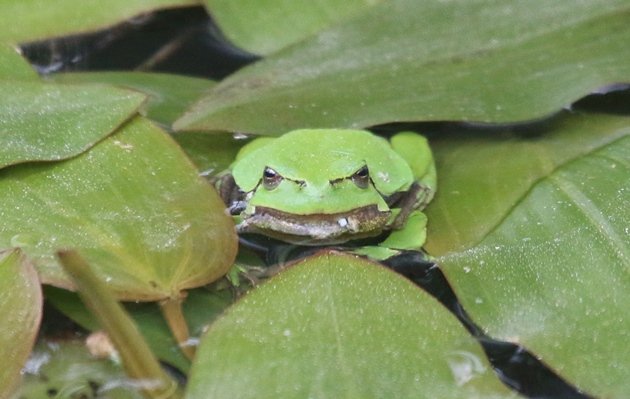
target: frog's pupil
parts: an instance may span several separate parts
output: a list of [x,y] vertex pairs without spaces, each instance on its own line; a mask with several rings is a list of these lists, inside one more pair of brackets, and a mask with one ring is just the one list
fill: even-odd
[[279,174],[274,170],[272,168],[266,167],[263,172],[263,186],[267,189],[272,189],[278,186],[281,180],[282,180],[282,176]]
[[276,172],[272,169],[267,167],[264,171],[264,177],[267,178],[273,178],[277,176],[277,172]]
[[360,188],[367,188],[369,183],[369,171],[367,166],[363,166],[363,167],[356,171],[352,176],[352,181]]

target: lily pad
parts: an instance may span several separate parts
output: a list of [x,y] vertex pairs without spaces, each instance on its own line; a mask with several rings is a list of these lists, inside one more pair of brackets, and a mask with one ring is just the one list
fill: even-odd
[[187,390],[187,399],[215,397],[262,398],[358,398],[437,398],[500,398],[517,396],[499,382],[486,360],[480,347],[455,318],[432,297],[401,277],[384,268],[352,256],[328,252],[308,259],[286,270],[248,294],[213,325],[201,342],[193,367]]
[[30,161],[60,160],[74,156],[86,150],[110,134],[125,121],[132,117],[145,99],[142,94],[107,86],[95,85],[58,85],[24,81],[7,80],[0,80],[0,90],[3,94],[0,98],[0,167]]
[[64,162],[40,164],[26,164],[4,169],[0,174],[0,247],[21,246],[34,261],[44,282],[61,287],[72,288],[72,284],[60,267],[54,255],[58,249],[76,248],[116,293],[119,299],[136,300],[157,300],[169,297],[178,297],[181,290],[206,284],[224,274],[232,264],[236,249],[236,238],[232,220],[224,211],[224,205],[212,187],[200,178],[190,162],[168,135],[141,118],[136,118],[119,131],[80,156]]
[[223,130],[277,135],[299,127],[362,127],[397,121],[460,120],[491,122],[510,122],[540,118],[556,111],[602,86],[630,80],[630,31],[628,2],[623,0],[555,1],[553,7],[543,0],[525,2],[514,0],[497,2],[393,0],[379,4],[360,14],[236,73],[219,84],[174,124],[177,130]]
[[630,118],[598,115],[578,115],[564,118],[551,130],[537,137],[504,139],[494,138],[459,138],[457,143],[436,142],[438,173],[441,177],[441,192],[428,210],[431,229],[428,249],[435,248],[440,255],[437,260],[468,313],[492,337],[523,345],[576,387],[597,397],[624,398],[630,390],[630,319],[625,316],[630,305],[630,233],[627,226],[630,216]]
[[262,54],[268,54],[301,40],[329,26],[382,1],[381,0],[271,0],[254,2],[245,0],[206,0],[207,8],[223,32],[233,43],[253,53]]
[[148,100],[141,109],[141,113],[151,119],[169,127],[172,123],[187,107],[191,105],[206,91],[215,84],[210,80],[163,73],[127,72],[82,72],[80,73],[64,73],[51,76],[55,82],[64,83],[95,83],[110,84],[138,91],[146,95]]
[[22,42],[40,39],[96,30],[118,22],[122,19],[128,18],[160,8],[173,7],[198,4],[193,0],[111,0],[106,2],[96,1],[68,0],[57,0],[53,2],[45,0],[9,0],[0,2],[0,41]]
[[20,372],[26,361],[34,344],[34,340],[37,335],[42,313],[42,297],[40,285],[35,270],[20,250],[9,250],[0,252],[0,316],[0,356],[3,360],[4,364],[0,373],[0,396],[4,397],[15,389],[21,378]]

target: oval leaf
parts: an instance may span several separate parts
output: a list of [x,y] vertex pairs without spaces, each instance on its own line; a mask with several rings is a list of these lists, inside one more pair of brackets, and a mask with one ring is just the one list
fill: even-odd
[[352,256],[329,253],[323,253],[293,266],[249,294],[213,325],[201,342],[188,386],[187,398],[333,398],[355,397],[359,398],[434,398],[443,397],[480,398],[517,396],[504,387],[495,376],[479,346],[452,315],[433,298],[389,270]]
[[382,2],[382,0],[272,0],[251,2],[247,0],[206,0],[207,7],[221,29],[232,42],[250,52],[260,54],[268,54],[301,40],[336,22],[341,21],[351,15],[364,10],[370,5]]
[[[434,201],[438,211],[428,210],[432,230],[447,230],[437,235],[443,239],[454,238],[456,248],[448,253],[446,246],[437,244],[443,254],[438,260],[463,305],[475,321],[494,338],[522,344],[579,389],[599,397],[624,398],[630,390],[630,318],[624,316],[630,306],[630,236],[628,228],[630,217],[630,118],[606,116],[580,116],[566,121],[544,137],[499,143],[471,139],[460,144],[439,162],[438,170],[442,184],[440,197]],[[476,220],[489,214],[492,221],[468,235]],[[444,176],[459,176],[454,182]],[[485,160],[471,161],[486,154]],[[463,176],[473,174],[467,182]]]
[[[187,374],[190,366],[190,360],[184,356],[172,334],[157,303],[152,302],[148,303],[125,303],[125,309],[132,318],[156,357]],[[186,300],[181,304],[193,339],[197,339],[209,324],[233,302],[233,293],[228,290],[216,291],[203,288],[188,290]],[[82,327],[91,331],[99,330],[100,326],[92,313],[86,308],[77,294],[69,291],[49,286],[44,288],[45,300]]]
[[21,42],[60,36],[75,33],[91,31],[102,28],[128,18],[160,8],[188,5],[197,5],[197,0],[110,0],[106,2],[96,1],[70,0],[57,0],[53,2],[42,0],[22,0],[18,1],[0,1],[0,41]]
[[70,282],[59,266],[54,256],[56,249],[76,248],[116,293],[120,299],[137,300],[153,300],[179,295],[180,290],[205,284],[224,274],[232,263],[236,248],[236,238],[232,220],[224,211],[223,203],[210,185],[199,178],[187,158],[167,135],[139,117],[110,137],[77,158],[60,163],[26,164],[4,169],[0,175],[0,247],[20,245],[33,258],[44,282],[64,287],[71,287]]
[[168,127],[187,107],[191,105],[207,90],[215,84],[210,80],[163,73],[127,72],[83,72],[81,73],[65,73],[54,75],[53,79],[57,82],[70,83],[105,83],[136,90],[148,96],[148,100],[141,110],[142,114]]
[[111,87],[94,85],[58,85],[35,82],[0,81],[0,90],[3,94],[0,98],[0,168],[13,164],[31,161],[56,160],[68,158],[81,153],[108,135],[134,114],[145,99],[145,95]]
[[3,360],[4,364],[0,372],[0,396],[5,397],[17,387],[21,377],[21,371],[31,351],[40,323],[42,311],[42,296],[39,281],[33,267],[19,250],[7,250],[0,253],[0,316],[0,356]]
[[353,19],[240,71],[218,85],[192,109],[175,123],[176,129],[202,129],[279,134],[299,127],[361,127],[397,121],[448,120],[470,120],[492,122],[527,120],[550,114],[603,85],[630,80],[630,23],[630,10],[627,0],[557,1],[550,8],[545,0],[486,2],[456,1],[420,2],[413,0],[394,0],[377,5]]
[[538,181],[548,176],[562,166],[630,134],[630,118],[591,114],[562,114],[529,138],[505,132],[497,136],[496,132],[477,134],[469,132],[434,139],[430,142],[435,155],[440,185],[435,198],[426,211],[429,221],[426,248],[433,256],[472,247],[479,242],[501,223]]

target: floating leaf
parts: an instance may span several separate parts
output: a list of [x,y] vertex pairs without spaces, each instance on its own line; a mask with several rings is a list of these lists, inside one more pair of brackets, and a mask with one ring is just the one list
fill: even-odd
[[341,398],[345,397],[362,398],[442,398],[492,398],[517,396],[501,384],[488,364],[480,347],[453,316],[433,298],[396,274],[356,257],[331,253],[324,253],[292,267],[250,293],[230,309],[224,317],[215,322],[201,343],[188,385],[187,399],[212,397],[265,398]]
[[[125,308],[135,322],[151,349],[159,359],[177,368],[183,372],[188,372],[191,363],[182,353],[174,339],[157,303],[126,303]],[[233,302],[232,293],[226,290],[222,291],[213,291],[203,288],[189,290],[182,306],[192,334],[195,338],[200,336],[203,330],[227,307]],[[53,287],[45,287],[46,300],[82,327],[91,331],[99,330],[99,325],[93,316],[85,307],[76,293]]]
[[235,44],[253,53],[262,54],[270,53],[297,42],[336,22],[341,21],[351,15],[362,11],[369,6],[383,1],[381,0],[273,0],[251,2],[246,0],[206,0],[207,7],[223,32]]
[[139,117],[115,134],[80,156],[64,162],[40,164],[26,164],[4,169],[0,174],[0,247],[21,246],[34,261],[44,282],[64,287],[71,287],[70,282],[57,263],[54,254],[59,248],[76,248],[122,300],[156,300],[178,295],[181,290],[206,284],[224,274],[232,263],[236,248],[236,239],[232,219],[225,214],[223,203],[210,185],[198,177],[196,171],[168,135]]
[[[561,166],[614,142],[630,134],[630,118],[591,114],[564,114],[551,121],[538,132],[525,136],[498,132],[476,134],[468,132],[431,141],[437,164],[440,186],[435,198],[426,211],[429,219],[427,249],[433,255],[440,255],[450,251],[461,250],[472,247],[495,229],[527,194],[538,181],[548,176]],[[603,180],[609,180],[603,176],[599,177]]]
[[20,56],[16,48],[10,45],[2,43],[0,46],[0,79],[27,80],[34,80],[38,79],[38,76],[34,69],[30,66],[26,60]]
[[184,132],[186,133],[174,134],[173,137],[205,176],[211,176],[227,169],[234,160],[241,147],[248,142],[248,140],[235,138],[232,134],[221,133],[197,132]]
[[76,33],[96,30],[118,22],[122,19],[128,18],[160,8],[198,4],[193,0],[111,0],[107,1],[57,0],[53,2],[45,0],[10,0],[0,2],[0,41],[22,42]]
[[630,11],[626,0],[555,1],[552,8],[545,0],[486,2],[457,1],[423,2],[412,0],[394,0],[379,4],[356,17],[240,71],[220,83],[175,124],[176,129],[195,130],[203,129],[261,133],[278,135],[292,129],[304,127],[361,127],[396,121],[465,120],[492,122],[508,122],[533,119],[550,114],[604,85],[630,80]]
[[625,315],[630,304],[630,233],[628,229],[630,214],[630,118],[598,115],[575,115],[560,119],[553,129],[537,137],[504,139],[472,137],[435,143],[441,185],[440,193],[428,210],[431,240],[426,247],[441,254],[437,260],[469,314],[491,337],[522,344],[558,373],[580,389],[598,397],[624,398],[630,390],[630,321]]
[[189,106],[193,104],[204,92],[215,84],[211,80],[189,77],[179,75],[159,73],[129,72],[83,72],[81,73],[65,73],[52,76],[55,82],[66,83],[97,83],[110,84],[139,91],[148,96],[148,100],[141,111],[145,116],[162,124],[168,126]]
[[134,114],[145,99],[145,95],[111,87],[96,85],[58,85],[35,82],[17,82],[10,80],[0,80],[0,124],[0,168],[13,164],[31,161],[58,160],[72,157],[86,150],[111,133]]
[[9,250],[0,252],[0,316],[0,356],[3,360],[4,364],[0,372],[0,397],[4,397],[15,389],[21,378],[20,372],[26,361],[33,346],[39,327],[42,311],[42,298],[40,284],[33,266],[29,263],[20,250]]

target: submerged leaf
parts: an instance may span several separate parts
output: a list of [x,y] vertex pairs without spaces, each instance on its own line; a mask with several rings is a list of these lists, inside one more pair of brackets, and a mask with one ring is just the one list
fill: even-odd
[[119,364],[115,363],[112,359],[100,359],[91,355],[84,342],[78,341],[44,341],[37,345],[25,370],[25,377],[20,389],[13,399],[24,398],[32,399],[65,398],[84,398],[139,399],[144,398],[140,393],[137,387],[138,382],[127,378]]

